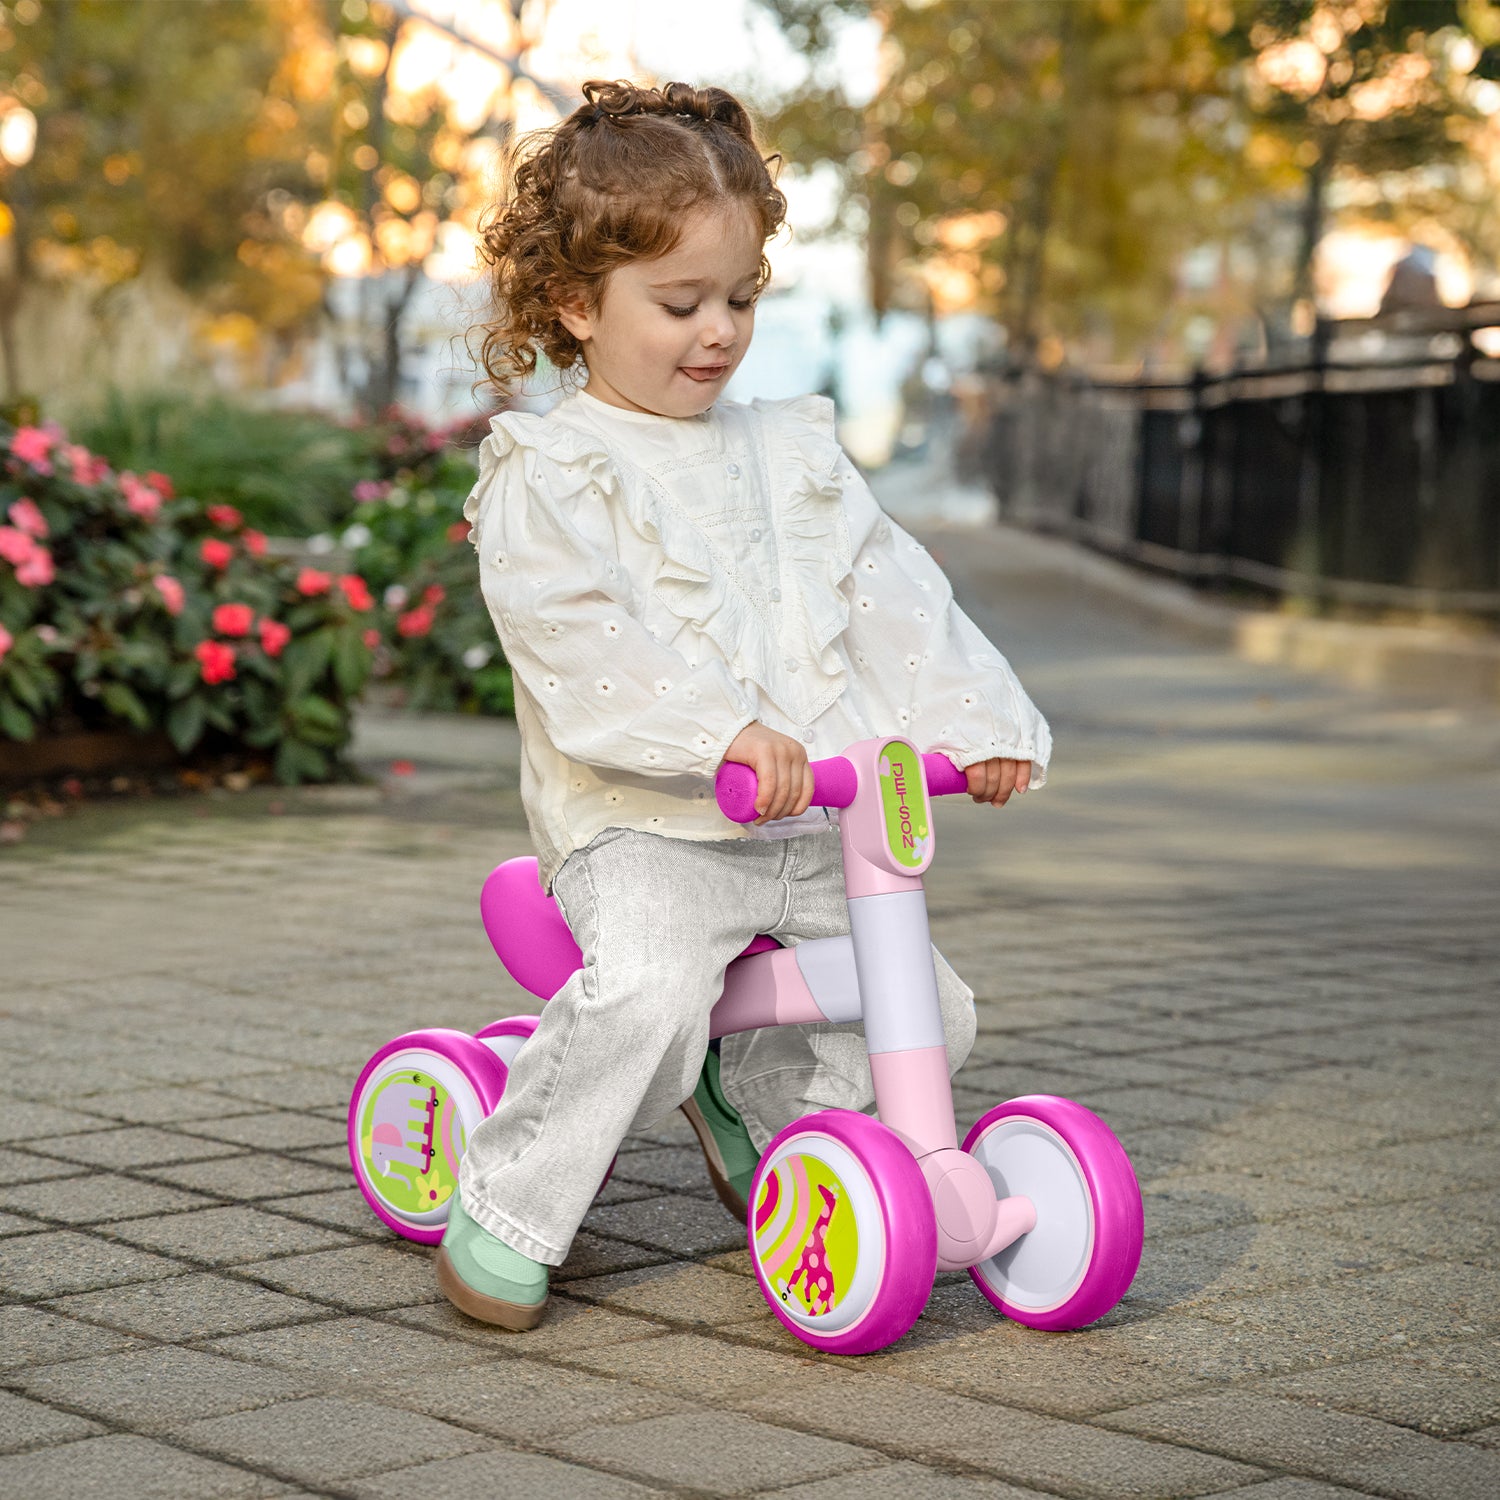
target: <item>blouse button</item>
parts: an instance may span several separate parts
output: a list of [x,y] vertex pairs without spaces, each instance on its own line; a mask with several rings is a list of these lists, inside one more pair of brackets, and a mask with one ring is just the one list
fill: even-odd
[[752,528],[747,535],[752,542],[757,542],[761,539],[762,533],[759,528]]
[[779,602],[781,598],[781,592],[779,587],[772,587],[769,591],[769,597],[774,602]]
[[803,740],[810,744],[814,742],[816,737],[814,731],[810,730],[805,730],[802,735]]
[[787,672],[794,673],[798,670],[798,663],[795,658],[788,657],[784,659],[784,665]]
[[740,475],[740,467],[737,463],[731,462],[726,465],[726,472],[731,479],[737,479]]

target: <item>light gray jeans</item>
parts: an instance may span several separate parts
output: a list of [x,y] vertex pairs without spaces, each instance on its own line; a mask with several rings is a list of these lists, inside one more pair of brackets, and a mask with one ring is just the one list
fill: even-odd
[[[515,1059],[501,1104],[471,1138],[459,1169],[463,1207],[480,1225],[525,1256],[560,1266],[619,1145],[628,1131],[658,1125],[694,1091],[708,1045],[710,1011],[722,993],[725,968],[758,932],[788,944],[850,931],[838,829],[772,840],[688,840],[612,827],[569,856],[555,877],[553,893],[583,954],[583,965],[544,1006],[539,1026]],[[874,1100],[862,1028],[857,1023],[775,1027],[722,1039],[722,1087],[761,1151],[777,1132],[809,1111],[828,1108],[869,1109]],[[969,1055],[976,1029],[972,992],[933,949],[951,1075]]]

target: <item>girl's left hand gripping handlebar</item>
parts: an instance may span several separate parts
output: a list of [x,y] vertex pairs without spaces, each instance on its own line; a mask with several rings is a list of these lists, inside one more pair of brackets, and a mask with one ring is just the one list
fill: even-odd
[[[730,820],[743,824],[753,823],[759,815],[755,808],[758,780],[753,769],[745,764],[724,762],[716,772],[715,787],[719,807]],[[810,805],[842,808],[852,804],[857,791],[857,775],[853,763],[843,756],[835,756],[810,762],[814,777],[814,790]],[[967,777],[941,752],[930,752],[922,755],[927,789],[932,796],[949,795],[967,791]]]

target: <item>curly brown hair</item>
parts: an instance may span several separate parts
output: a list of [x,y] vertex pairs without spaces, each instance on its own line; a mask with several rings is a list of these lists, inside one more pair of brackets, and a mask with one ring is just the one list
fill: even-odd
[[[787,205],[772,176],[780,156],[762,157],[746,107],[725,90],[672,82],[659,89],[594,80],[582,85],[586,102],[557,126],[523,137],[509,157],[511,191],[480,220],[481,258],[488,265],[494,317],[471,330],[484,334],[479,357],[494,392],[503,397],[536,369],[539,352],[564,372],[581,362],[581,344],[558,321],[557,305],[577,299],[590,311],[598,306],[609,272],[621,265],[670,253],[680,238],[687,210],[711,203],[744,203],[756,215],[764,243],[783,223]],[[756,292],[769,280],[771,266],[762,252]]]

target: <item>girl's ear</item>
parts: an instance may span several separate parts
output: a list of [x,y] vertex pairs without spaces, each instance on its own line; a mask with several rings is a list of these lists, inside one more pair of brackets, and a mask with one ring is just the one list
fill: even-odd
[[567,294],[555,302],[558,318],[564,329],[582,344],[591,337],[595,320],[582,295],[576,291]]

